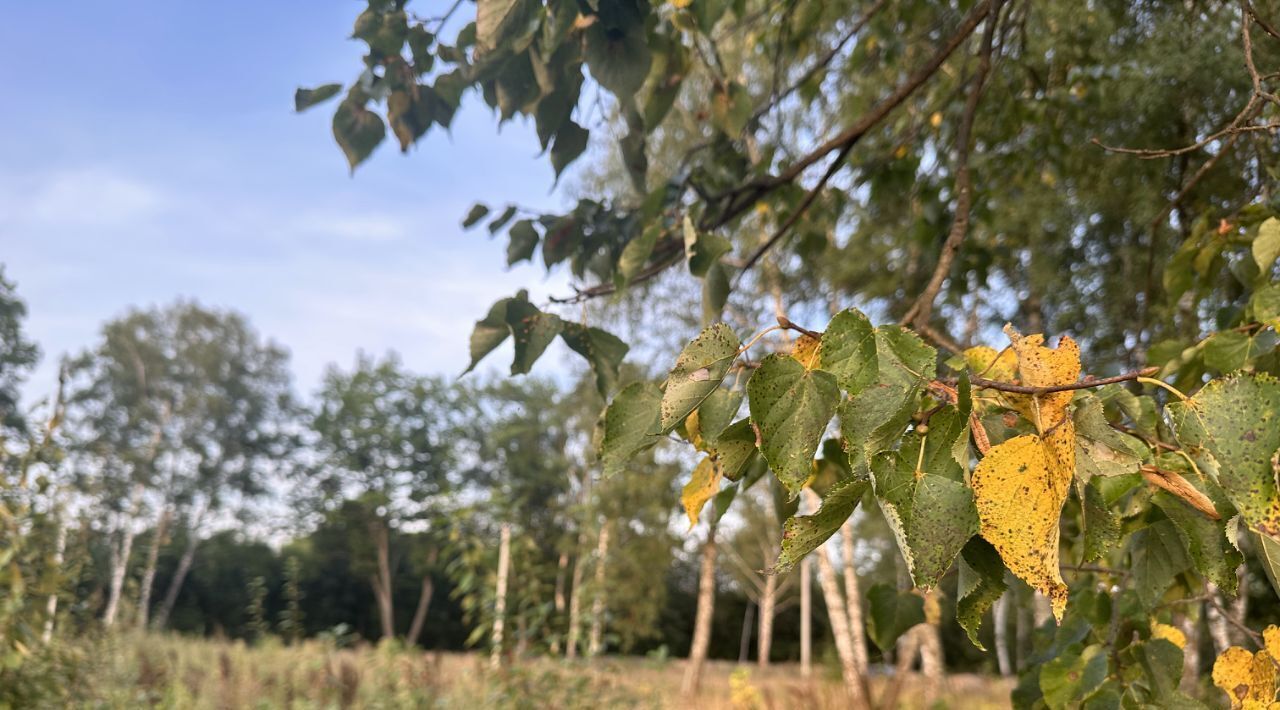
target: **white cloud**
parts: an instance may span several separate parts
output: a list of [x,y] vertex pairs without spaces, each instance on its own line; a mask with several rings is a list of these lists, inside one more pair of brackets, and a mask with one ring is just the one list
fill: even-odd
[[0,184],[0,205],[4,206],[8,219],[27,224],[104,227],[134,224],[153,218],[165,208],[169,200],[159,187],[124,174],[96,167],[82,167],[63,170],[23,181]]

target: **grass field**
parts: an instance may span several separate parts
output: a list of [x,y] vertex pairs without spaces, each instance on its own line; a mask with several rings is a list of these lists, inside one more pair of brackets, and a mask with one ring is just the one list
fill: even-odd
[[[684,661],[643,658],[604,658],[591,663],[568,664],[550,659],[530,659],[496,671],[488,669],[487,658],[479,654],[424,653],[385,646],[338,649],[316,640],[289,647],[272,641],[258,646],[163,635],[126,635],[102,640],[84,649],[85,674],[71,693],[77,706],[99,708],[185,708],[200,709],[257,708],[690,708],[709,709],[838,708],[846,706],[834,670],[818,666],[812,679],[802,679],[798,665],[782,664],[764,670],[725,662],[710,663],[699,696],[682,700],[678,692]],[[948,677],[945,694],[936,706],[975,709],[1008,707],[1008,683],[969,675]],[[900,708],[922,707],[916,683],[907,682]]]

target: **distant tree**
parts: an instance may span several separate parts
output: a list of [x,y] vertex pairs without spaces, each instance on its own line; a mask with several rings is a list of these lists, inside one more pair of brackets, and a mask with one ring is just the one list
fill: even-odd
[[301,563],[297,555],[289,555],[286,559],[284,568],[285,578],[283,592],[285,607],[279,615],[278,626],[284,639],[290,644],[295,643],[305,635],[304,614],[302,606],[304,595],[302,590]]
[[[452,418],[453,395],[444,380],[416,375],[404,369],[398,358],[391,354],[380,361],[361,354],[350,373],[331,366],[324,377],[311,422],[319,466],[305,474],[308,484],[304,493],[320,511],[346,505],[351,512],[360,511],[366,529],[350,542],[362,549],[356,558],[374,592],[384,638],[396,637],[394,594],[399,539],[406,526],[424,526],[433,530],[432,519],[448,511],[440,506],[454,489],[457,476]],[[433,593],[430,565],[425,565],[417,608],[406,641],[417,643]],[[427,550],[422,554],[432,558],[439,553]]]
[[110,627],[116,619],[137,526],[149,511],[155,518],[138,599],[138,623],[147,625],[159,547],[165,542],[171,520],[181,520],[187,531],[186,546],[153,623],[163,629],[207,525],[221,513],[262,493],[264,480],[291,445],[289,422],[294,409],[285,350],[261,338],[242,315],[205,309],[196,303],[180,302],[165,308],[132,311],[103,327],[101,343],[72,362],[69,402],[76,467],[82,486],[104,518],[98,522],[116,541],[112,548],[111,579],[103,622]]
[[17,293],[15,284],[5,278],[3,264],[0,264],[0,465],[3,461],[6,440],[22,436],[27,428],[20,402],[20,386],[39,359],[40,353],[38,346],[29,340],[23,330],[23,322],[27,314],[26,305]]

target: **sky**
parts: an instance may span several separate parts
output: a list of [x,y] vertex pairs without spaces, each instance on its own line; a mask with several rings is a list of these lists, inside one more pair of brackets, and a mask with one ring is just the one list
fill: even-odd
[[[12,4],[0,26],[0,77],[7,99],[0,115],[0,263],[29,308],[26,330],[45,356],[25,388],[29,403],[53,390],[59,356],[94,345],[102,324],[133,306],[163,305],[181,298],[245,313],[260,332],[290,349],[299,392],[312,392],[328,363],[350,366],[358,349],[378,354],[394,348],[418,372],[455,375],[466,366],[469,330],[493,301],[528,286],[534,298],[566,291],[564,279],[527,264],[507,271],[503,238],[489,240],[487,230],[463,231],[459,222],[475,201],[555,208],[565,203],[530,126],[514,122],[503,126],[474,93],[468,94],[449,134],[435,129],[405,156],[390,139],[352,177],[330,131],[331,102],[298,116],[291,108],[294,88],[356,78],[363,44],[347,39],[360,2],[69,2]],[[505,355],[496,353],[488,367],[501,370]],[[419,14],[434,14],[426,1]]]

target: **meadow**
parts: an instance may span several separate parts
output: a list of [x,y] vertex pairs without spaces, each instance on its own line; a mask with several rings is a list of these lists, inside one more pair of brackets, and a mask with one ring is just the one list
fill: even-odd
[[[311,640],[289,646],[272,639],[258,645],[164,634],[122,634],[83,642],[70,657],[64,652],[61,663],[77,665],[61,692],[45,696],[36,706],[115,709],[158,708],[192,710],[243,708],[314,710],[357,708],[530,708],[697,708],[710,710],[796,708],[838,708],[848,706],[835,660],[814,666],[813,678],[803,679],[798,664],[776,664],[766,669],[724,661],[710,662],[697,696],[681,699],[679,689],[684,661],[657,657],[602,658],[591,662],[572,663],[537,657],[490,669],[487,654],[409,651],[393,643],[340,648],[330,640]],[[950,676],[936,707],[975,708],[1008,708],[1009,683],[996,679],[961,674]],[[899,707],[922,707],[908,680]],[[873,690],[882,678],[872,677]]]

